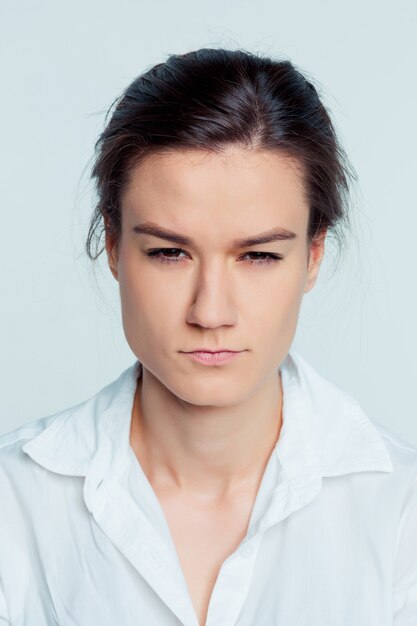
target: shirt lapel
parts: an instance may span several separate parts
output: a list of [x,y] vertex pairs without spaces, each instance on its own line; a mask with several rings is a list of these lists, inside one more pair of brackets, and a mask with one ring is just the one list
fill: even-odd
[[356,400],[345,390],[319,374],[294,348],[288,354],[281,366],[281,373],[283,392],[282,425],[279,437],[264,474],[249,524],[248,539],[258,532],[264,531],[310,503],[320,494],[323,478],[368,471],[393,472],[393,466],[389,453],[375,424],[363,411]]
[[83,495],[86,506],[96,522],[182,623],[192,626],[198,626],[184,577],[177,558],[157,531],[146,513],[121,485],[119,479],[129,459],[128,453],[131,414],[138,375],[141,371],[141,363],[137,361],[115,380],[90,399],[60,414],[38,435],[23,446],[23,450],[35,461],[50,471],[66,475],[85,476]]

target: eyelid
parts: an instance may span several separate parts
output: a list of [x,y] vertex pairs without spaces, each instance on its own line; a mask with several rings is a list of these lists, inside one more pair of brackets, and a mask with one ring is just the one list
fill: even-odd
[[[176,251],[185,252],[183,253],[189,254],[185,249],[177,246],[167,246],[163,247],[149,248],[145,250],[146,254],[154,252],[175,250]],[[250,254],[269,254],[282,257],[284,256],[282,253],[268,250],[256,250],[248,249],[250,250],[245,250],[239,255]]]
[[[251,254],[255,255],[258,254],[262,256],[258,259],[257,258],[245,262],[254,266],[277,264],[285,259],[284,255],[274,252],[250,250],[239,255],[244,257]],[[162,253],[172,251],[189,254],[184,249],[177,247],[162,247],[160,248],[154,248],[150,249],[145,252],[146,256],[153,258],[157,261],[167,264],[180,264],[184,262],[178,257],[164,257]]]

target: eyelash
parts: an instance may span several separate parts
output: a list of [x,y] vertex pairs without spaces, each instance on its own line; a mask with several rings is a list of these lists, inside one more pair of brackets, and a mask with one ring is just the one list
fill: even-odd
[[[177,248],[156,248],[158,249],[153,249],[147,252],[147,256],[155,258],[161,262],[169,264],[176,263],[182,263],[182,261],[178,260],[174,257],[166,257],[161,254],[171,251],[184,252],[184,250]],[[281,261],[284,257],[281,255],[273,253],[261,252],[248,252],[247,255],[261,255],[265,257],[264,259],[260,260],[256,260],[248,261],[249,265],[267,265]]]

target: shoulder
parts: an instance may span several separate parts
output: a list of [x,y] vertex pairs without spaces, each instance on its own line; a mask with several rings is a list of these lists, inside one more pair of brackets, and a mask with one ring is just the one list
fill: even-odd
[[392,474],[396,488],[395,492],[389,500],[391,505],[395,499],[395,495],[400,494],[400,506],[397,513],[395,547],[393,555],[394,570],[393,581],[395,616],[402,618],[405,613],[414,615],[417,610],[417,447],[391,430],[378,423],[374,422],[383,440],[392,460],[394,469]]
[[392,430],[386,427],[376,420],[371,420],[376,428],[384,443],[392,459],[394,466],[398,468],[403,467],[407,467],[412,470],[414,467],[417,471],[417,446],[406,440]]
[[62,411],[51,415],[42,417],[32,420],[27,423],[20,426],[1,435],[0,436],[0,455],[5,454],[12,448],[19,444],[31,439],[39,434],[62,414]]
[[33,472],[33,462],[23,449],[24,445],[39,435],[54,423],[57,424],[65,411],[61,411],[52,415],[40,417],[18,427],[1,435],[0,438],[0,474],[1,478],[0,483],[4,485],[4,479],[8,477],[10,481],[17,484],[22,477],[22,473],[29,467]]
[[372,422],[383,442],[391,460],[393,468],[389,480],[392,481],[392,485],[397,492],[398,497],[402,494],[403,507],[411,498],[416,506],[417,504],[417,446],[408,441],[392,430],[386,427],[379,422],[372,419]]
[[[48,470],[55,475],[74,477],[85,476],[102,440],[106,438],[108,429],[114,424],[118,424],[121,416],[129,414],[137,382],[138,369],[142,366],[137,360],[115,379],[84,400],[51,415],[39,418],[0,436],[0,472],[12,473],[11,468],[21,471],[30,471],[46,477]],[[20,489],[20,485],[15,481],[16,488]],[[38,490],[42,488],[35,485]]]

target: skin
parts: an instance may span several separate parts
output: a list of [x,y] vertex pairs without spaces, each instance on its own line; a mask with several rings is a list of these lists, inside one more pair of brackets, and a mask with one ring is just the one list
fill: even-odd
[[[133,171],[121,199],[122,229],[120,241],[113,241],[106,221],[106,248],[110,270],[119,283],[123,325],[128,344],[144,368],[137,386],[131,416],[130,443],[164,511],[199,624],[205,625],[212,592],[224,560],[235,551],[246,535],[254,502],[268,461],[281,432],[283,393],[279,368],[292,343],[303,296],[314,286],[323,255],[326,230],[309,247],[307,240],[308,205],[304,193],[302,174],[296,162],[281,154],[234,147],[219,155],[196,150],[177,150],[149,157]],[[213,350],[224,348],[243,351],[235,360],[217,367],[198,364],[181,352],[203,347]],[[231,243],[279,227],[292,231],[296,238],[244,247]],[[146,221],[189,237],[193,243],[185,245],[132,230]],[[283,260],[261,264],[268,255],[255,253],[282,254]],[[159,258],[146,255],[157,248],[168,249]]]
[[[278,368],[287,355],[294,336],[303,297],[315,284],[324,252],[325,231],[308,247],[307,238],[308,207],[300,171],[296,162],[283,154],[232,147],[220,155],[199,150],[177,150],[149,157],[133,171],[122,196],[122,234],[117,246],[106,229],[106,249],[110,270],[119,284],[124,332],[130,348],[143,365],[143,376],[138,385],[133,406],[130,442],[156,492],[170,500],[196,510],[227,512],[246,493],[248,514],[267,463],[279,436],[282,424],[282,386]],[[195,362],[182,353],[202,346],[215,350],[221,347],[244,351],[234,360],[219,367],[209,367]],[[231,243],[234,239],[252,236],[280,226],[294,232],[297,238],[261,244],[248,248],[235,248]],[[195,244],[186,246],[132,230],[134,225],[150,222],[190,237]],[[256,252],[281,254],[285,259],[269,264],[256,264]],[[155,248],[167,248],[173,261],[168,264],[145,253]]]

